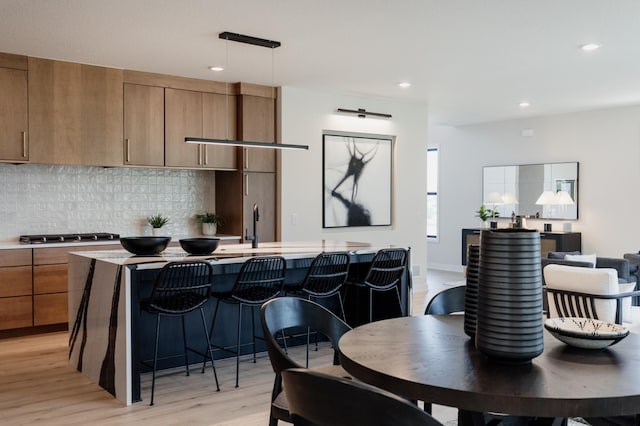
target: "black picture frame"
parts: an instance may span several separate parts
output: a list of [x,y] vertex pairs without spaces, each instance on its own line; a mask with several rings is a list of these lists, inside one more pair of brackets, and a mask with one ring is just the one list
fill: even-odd
[[338,134],[324,133],[323,141],[323,228],[334,228],[388,226],[392,225],[393,151],[394,137],[378,135]]

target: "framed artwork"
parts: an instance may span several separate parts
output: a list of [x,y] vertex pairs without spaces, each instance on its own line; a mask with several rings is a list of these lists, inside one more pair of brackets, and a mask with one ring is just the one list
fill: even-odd
[[323,228],[382,226],[391,226],[393,143],[393,138],[385,136],[355,135],[343,135],[327,133],[323,135]]
[[575,180],[557,180],[555,181],[556,187],[556,192],[565,191],[571,196],[572,200],[576,201],[574,187],[575,189]]

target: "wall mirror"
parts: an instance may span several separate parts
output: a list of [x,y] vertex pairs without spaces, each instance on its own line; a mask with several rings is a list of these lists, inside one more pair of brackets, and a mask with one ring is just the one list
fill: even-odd
[[574,162],[535,164],[504,166],[488,166],[483,168],[483,203],[489,208],[497,210],[501,218],[510,218],[512,214],[529,217],[538,217],[542,219],[578,219],[578,207],[579,203],[578,188],[578,180],[579,162]]

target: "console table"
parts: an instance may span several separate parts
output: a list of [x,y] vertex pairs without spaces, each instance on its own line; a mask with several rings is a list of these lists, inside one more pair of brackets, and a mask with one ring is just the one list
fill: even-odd
[[[581,251],[581,232],[540,232],[541,244],[541,257],[546,257],[548,252],[553,251]],[[479,244],[480,235],[481,229],[472,229],[462,229],[462,248],[461,252],[462,258],[462,265],[466,265],[467,261],[467,247],[471,244]]]

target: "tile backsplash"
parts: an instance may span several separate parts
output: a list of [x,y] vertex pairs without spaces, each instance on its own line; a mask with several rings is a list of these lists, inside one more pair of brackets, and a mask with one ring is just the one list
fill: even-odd
[[168,236],[200,235],[200,225],[194,221],[194,214],[207,210],[215,211],[215,172],[209,171],[133,168],[113,168],[25,164],[21,165],[0,164],[0,242],[17,242],[19,235],[82,232],[107,232],[118,233],[122,236],[149,235],[151,231],[146,222],[146,216],[158,213],[170,217],[170,223],[164,227]]

